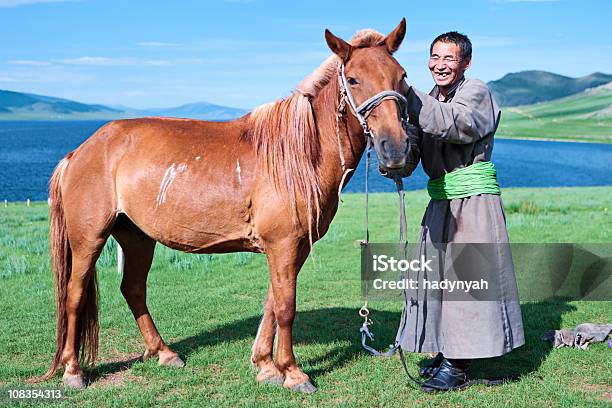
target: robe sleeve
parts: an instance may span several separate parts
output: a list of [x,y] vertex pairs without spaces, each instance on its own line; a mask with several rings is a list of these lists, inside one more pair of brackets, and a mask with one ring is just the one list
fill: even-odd
[[408,137],[409,143],[409,149],[406,160],[406,167],[404,171],[403,177],[407,177],[411,175],[418,165],[420,161],[421,157],[421,151],[422,131],[417,127],[408,123],[405,129]]
[[479,80],[469,79],[457,92],[450,102],[440,102],[435,98],[412,87],[407,95],[409,115],[418,122],[419,127],[434,138],[450,143],[461,144],[467,144],[472,143],[496,131],[499,122],[500,114],[499,108],[486,84]]

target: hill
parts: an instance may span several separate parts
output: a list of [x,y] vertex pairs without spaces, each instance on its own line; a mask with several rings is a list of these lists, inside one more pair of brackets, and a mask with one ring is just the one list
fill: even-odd
[[612,142],[612,81],[610,83],[586,90],[571,96],[546,102],[523,106],[502,108],[502,117],[499,129],[497,133],[499,136],[553,138]]
[[514,73],[509,73],[502,78],[488,83],[498,103],[502,106],[515,106],[532,104],[556,99],[575,94],[580,92],[586,89],[596,87],[612,81],[612,75],[600,73],[595,73],[585,76],[577,78],[573,78],[544,71],[537,71],[533,70]]
[[65,99],[47,96],[3,90],[0,90],[0,117],[15,118],[46,118],[53,119],[70,115],[74,115],[84,117],[92,117],[108,115],[110,116],[121,114],[120,110],[101,105],[93,104],[86,104]]
[[172,108],[150,109],[142,111],[148,115],[178,117],[185,117],[206,120],[230,120],[244,115],[247,111],[243,109],[222,106],[213,104],[206,102],[200,102],[196,103],[187,104]]
[[109,120],[123,118],[150,116],[160,116],[190,118],[208,120],[230,120],[244,115],[247,111],[242,109],[217,105],[206,102],[194,103],[171,108],[147,109],[143,110],[122,106],[108,106],[97,104],[87,104],[66,99],[48,96],[17,92],[6,90],[0,90],[0,120]]

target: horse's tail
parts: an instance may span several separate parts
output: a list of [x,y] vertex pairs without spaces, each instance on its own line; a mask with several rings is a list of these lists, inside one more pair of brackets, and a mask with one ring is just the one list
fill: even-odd
[[[56,303],[57,325],[56,350],[51,366],[41,380],[45,380],[53,377],[60,366],[67,335],[67,306],[68,284],[71,278],[72,266],[72,253],[67,234],[64,208],[61,191],[61,184],[62,176],[73,153],[69,153],[57,166],[51,178],[49,190],[50,220],[50,243],[51,265],[55,275],[55,279],[57,299]],[[87,281],[77,321],[76,349],[86,363],[90,363],[94,361],[97,355],[99,326],[98,321],[98,310],[96,276],[91,276]]]

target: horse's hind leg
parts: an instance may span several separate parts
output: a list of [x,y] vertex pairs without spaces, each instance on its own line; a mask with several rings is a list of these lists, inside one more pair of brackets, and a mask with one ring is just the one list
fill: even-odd
[[83,372],[78,363],[79,348],[84,347],[86,362],[93,362],[97,353],[98,332],[97,307],[97,290],[95,286],[95,263],[104,246],[105,240],[98,240],[72,249],[72,273],[66,291],[66,340],[64,344],[61,361],[64,367],[63,382],[68,387],[81,389],[84,385]]
[[180,367],[184,366],[182,359],[165,344],[158,331],[148,310],[146,302],[146,284],[154,253],[155,241],[142,233],[127,217],[121,216],[116,223],[112,233],[121,246],[125,257],[125,263],[121,287],[121,291],[131,310],[144,339],[146,349],[143,356],[143,361],[152,356],[159,356],[159,364]]
[[273,348],[277,324],[274,312],[274,298],[271,285],[265,301],[263,315],[258,329],[255,341],[253,345],[251,360],[257,369],[258,373],[256,380],[261,383],[266,383],[274,385],[282,385],[284,381],[284,376],[276,366],[273,360]]

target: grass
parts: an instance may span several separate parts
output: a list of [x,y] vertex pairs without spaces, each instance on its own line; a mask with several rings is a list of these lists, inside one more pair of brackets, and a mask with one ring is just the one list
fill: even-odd
[[506,107],[502,109],[502,117],[497,136],[508,137],[543,138],[612,143],[612,90],[608,87],[602,87],[582,92],[578,94],[556,100],[530,105],[514,107]]
[[[100,360],[89,373],[95,381],[84,391],[67,391],[67,398],[55,406],[214,406],[508,406],[609,406],[612,395],[612,360],[605,344],[595,344],[586,351],[571,349],[554,350],[539,338],[545,330],[587,322],[611,322],[611,302],[522,303],[527,344],[506,356],[474,364],[474,372],[481,376],[520,373],[521,380],[496,387],[475,386],[462,392],[429,396],[411,387],[397,357],[383,360],[362,353],[358,338],[360,297],[358,240],[363,236],[363,196],[347,194],[327,236],[315,246],[315,253],[302,270],[298,287],[298,312],[294,333],[298,362],[320,390],[311,397],[256,384],[249,358],[268,282],[264,255],[252,254],[188,255],[158,246],[148,285],[148,303],[160,331],[171,347],[185,357],[188,366],[181,370],[159,367],[155,361],[142,362],[134,361],[144,349],[139,331],[119,290],[121,277],[116,271],[114,245],[110,241],[98,262],[101,309]],[[31,387],[26,379],[45,373],[54,351],[54,314],[52,280],[47,251],[48,217],[47,203],[36,203],[31,207],[16,203],[0,210],[0,389]],[[512,242],[612,242],[612,187],[589,188],[508,189],[503,192]],[[397,200],[394,194],[374,194],[370,197],[372,242],[394,242],[397,238]],[[402,304],[373,303],[377,348],[383,348],[394,338]],[[407,193],[407,210],[411,236],[414,240],[427,200],[425,191]],[[61,386],[60,376],[39,386],[48,388]],[[423,360],[426,356],[412,355],[410,364]]]

